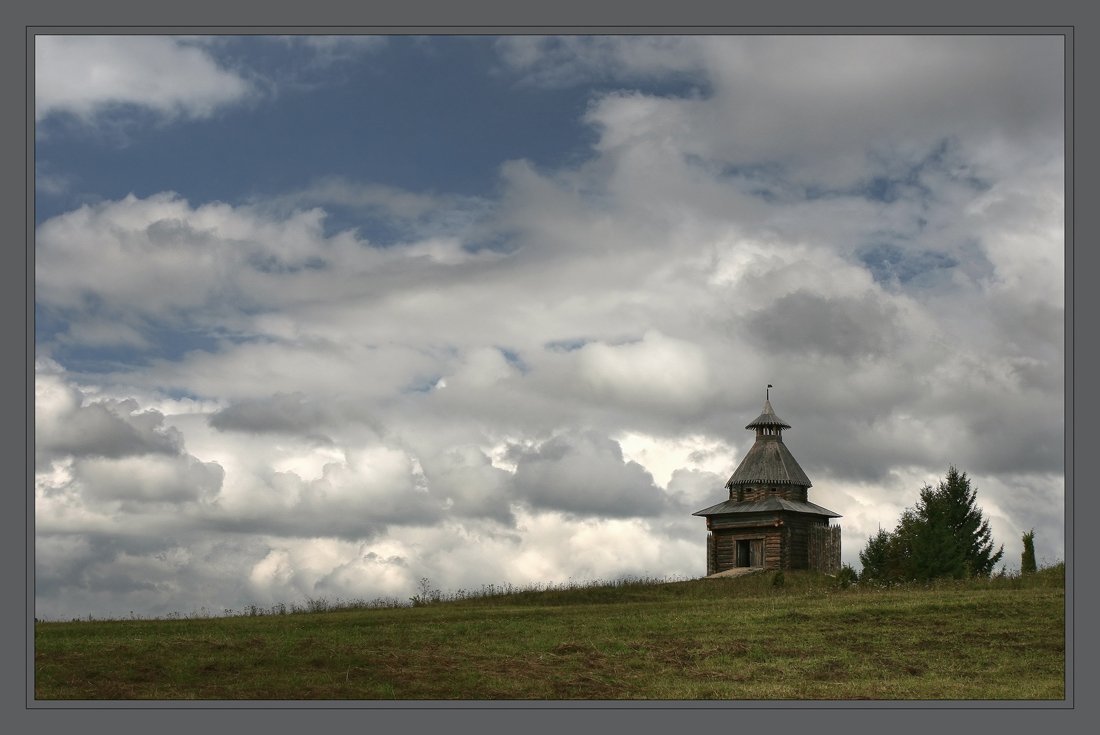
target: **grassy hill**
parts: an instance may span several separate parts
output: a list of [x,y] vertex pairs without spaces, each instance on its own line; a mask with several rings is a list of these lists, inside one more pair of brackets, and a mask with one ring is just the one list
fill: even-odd
[[811,573],[762,573],[745,577],[665,583],[629,582],[544,590],[495,590],[462,599],[423,598],[415,608],[363,608],[206,618],[35,623],[35,699],[277,699],[371,700],[496,699],[676,700],[713,699],[1064,699],[1065,664],[1064,567],[1060,565],[1029,576],[883,589],[839,586],[835,579]]

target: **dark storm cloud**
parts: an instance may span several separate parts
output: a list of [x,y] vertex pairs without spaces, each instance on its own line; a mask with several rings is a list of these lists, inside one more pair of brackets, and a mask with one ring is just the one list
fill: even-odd
[[961,427],[955,449],[962,461],[975,472],[995,474],[1060,473],[1064,467],[1064,410],[1061,404],[1034,393],[996,395],[991,392],[988,409],[959,417]]
[[[956,456],[946,457],[942,447],[930,446],[919,437],[908,434],[905,427],[892,427],[885,421],[879,424],[856,417],[833,416],[810,419],[799,417],[797,435],[784,438],[792,452],[814,482],[824,474],[835,480],[865,483],[881,483],[889,478],[892,468],[914,466],[945,467]],[[890,408],[879,408],[876,412],[885,419],[889,416]]]
[[1060,357],[1064,351],[1065,325],[1065,311],[1063,305],[1046,302],[1047,294],[1035,294],[1033,298],[1023,299],[999,294],[993,297],[990,312],[1008,353],[1043,355],[1049,357]]
[[516,499],[514,478],[511,472],[493,466],[490,458],[478,449],[470,447],[458,447],[442,453],[420,455],[423,468],[433,496],[444,504],[448,504],[448,513],[464,517],[492,519],[508,526],[513,526],[515,520],[510,505]]
[[[288,515],[286,511],[267,510],[210,517],[205,524],[208,530],[219,535],[234,534],[260,539],[293,539],[332,538],[361,541],[379,538],[385,534],[388,524],[381,520],[364,514],[331,512],[325,513],[316,507],[305,506],[296,509],[295,515]],[[428,513],[425,518],[434,519]]]
[[[210,532],[239,534],[272,539],[288,539],[333,538],[354,541],[377,539],[385,533],[389,523],[397,521],[393,517],[381,518],[376,514],[341,512],[337,509],[326,509],[307,505],[295,509],[293,516],[284,511],[267,510],[251,513],[239,513],[232,516],[212,517],[205,523]],[[438,520],[438,512],[429,512],[407,515],[410,521],[434,522]]]
[[[1034,529],[1036,533],[1036,551],[1041,563],[1050,563],[1066,557],[1060,543],[1064,528],[1064,508],[1062,503],[1050,503],[1051,494],[1061,490],[1065,482],[1060,473],[1049,474],[1025,473],[997,479],[1004,485],[996,495],[997,506],[1007,517],[1021,519],[1020,531]],[[978,475],[971,484],[977,490],[979,499],[993,497],[993,487]],[[998,543],[1005,543],[1007,556],[1010,549],[1021,545],[1019,538],[997,538]]]
[[779,298],[750,317],[747,325],[750,336],[764,349],[772,353],[785,354],[815,353],[850,359],[878,356],[890,351],[897,343],[899,326],[896,307],[870,294],[859,297],[826,297],[801,290]]
[[212,538],[208,528],[183,531],[180,535],[62,534],[43,534],[36,538],[36,591],[45,598],[36,608],[36,617],[52,619],[66,619],[74,614],[125,617],[132,610],[143,616],[179,615],[201,612],[200,607],[213,614],[222,612],[221,600],[233,600],[238,606],[257,601],[248,584],[248,569],[269,553],[269,547],[259,538],[223,532]]
[[176,505],[214,498],[220,490],[225,473],[221,466],[214,462],[202,462],[190,456],[152,458],[148,457],[113,459],[82,459],[74,463],[73,472],[74,481],[81,488],[83,499],[94,502],[120,501],[122,511],[139,507],[144,504],[161,503]]
[[138,410],[137,401],[125,400],[90,404],[77,410],[65,423],[43,438],[42,449],[81,455],[94,455],[114,457],[151,453],[174,454],[179,451],[182,440],[178,431],[163,425],[164,416],[156,411],[133,412]]
[[85,396],[74,387],[55,383],[54,389],[57,400],[50,406],[53,410],[36,411],[35,434],[35,450],[39,461],[61,456],[118,458],[146,454],[176,455],[182,450],[183,439],[178,430],[164,424],[164,415],[154,410],[141,411],[136,400],[105,400],[85,402]]
[[517,494],[537,508],[551,509],[581,514],[594,514],[618,518],[656,515],[665,509],[665,500],[649,472],[636,462],[624,462],[619,443],[594,432],[561,434],[533,448],[512,446],[508,458],[516,463],[515,483]]
[[241,431],[253,433],[281,433],[302,434],[314,432],[330,418],[328,412],[300,392],[276,394],[268,398],[242,400],[210,416],[209,424],[220,431]]

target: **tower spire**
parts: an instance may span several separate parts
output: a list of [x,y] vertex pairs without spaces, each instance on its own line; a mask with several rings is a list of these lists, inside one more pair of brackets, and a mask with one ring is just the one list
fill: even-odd
[[[751,430],[755,429],[758,436],[773,436],[781,440],[781,430],[789,428],[791,426],[776,415],[770,403],[770,394],[766,392],[766,398],[762,413],[752,422],[744,428]],[[769,384],[768,389],[775,386]]]

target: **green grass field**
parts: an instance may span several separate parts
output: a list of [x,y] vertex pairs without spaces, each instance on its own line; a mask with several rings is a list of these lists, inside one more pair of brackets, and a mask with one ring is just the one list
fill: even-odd
[[778,586],[773,572],[738,578],[661,583],[625,582],[444,600],[414,607],[189,619],[41,622],[35,624],[35,696],[41,700],[219,699],[330,700],[765,700],[799,699],[954,700],[1062,700],[1065,695],[1064,569],[1061,565],[1029,576],[887,589],[842,588],[823,575],[787,572]]

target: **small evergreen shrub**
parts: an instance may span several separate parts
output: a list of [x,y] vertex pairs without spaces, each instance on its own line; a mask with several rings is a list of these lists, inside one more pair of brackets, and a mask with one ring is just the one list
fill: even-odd
[[840,588],[845,589],[858,581],[858,573],[849,565],[846,564],[841,567],[836,576],[837,584]]
[[1030,574],[1036,572],[1037,568],[1034,545],[1034,531],[1033,529],[1023,534],[1022,540],[1023,542],[1023,549],[1021,561],[1021,574]]

